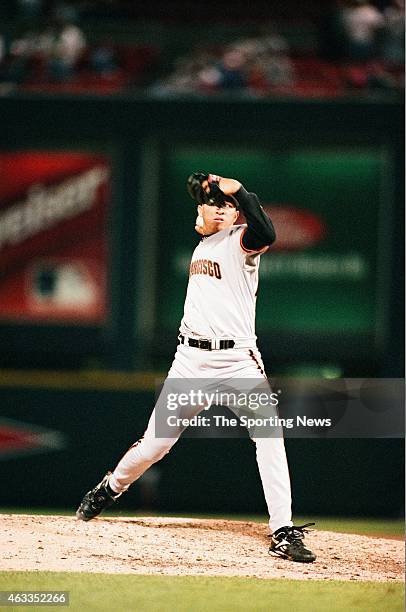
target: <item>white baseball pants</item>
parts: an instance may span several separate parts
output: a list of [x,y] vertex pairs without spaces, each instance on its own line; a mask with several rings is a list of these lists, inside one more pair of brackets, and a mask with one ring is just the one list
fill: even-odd
[[[259,379],[263,385],[265,377],[261,356],[258,350],[255,346],[250,349],[245,348],[207,351],[179,344],[177,351],[167,379],[196,379],[200,378],[211,379]],[[272,532],[283,526],[292,525],[290,479],[283,437],[281,435],[277,437],[251,437],[256,446],[256,457],[270,519],[269,525]],[[153,464],[163,458],[178,440],[182,430],[172,433],[170,437],[156,437],[155,430],[159,406],[159,399],[152,413],[144,436],[133,445],[120,460],[110,478],[109,484],[113,491],[119,493],[126,490],[136,480]],[[202,406],[191,406],[187,414],[189,418],[201,412]]]

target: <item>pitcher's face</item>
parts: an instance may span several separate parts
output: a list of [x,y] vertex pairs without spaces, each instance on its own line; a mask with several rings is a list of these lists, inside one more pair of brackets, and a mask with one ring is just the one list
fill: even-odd
[[204,234],[207,235],[216,233],[233,225],[234,225],[239,215],[238,211],[232,203],[227,202],[223,205],[212,205],[204,204],[198,206],[199,215],[203,218],[204,226]]

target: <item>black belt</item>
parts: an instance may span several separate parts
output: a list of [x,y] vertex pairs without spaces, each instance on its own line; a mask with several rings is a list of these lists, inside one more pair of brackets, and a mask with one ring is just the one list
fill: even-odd
[[181,334],[180,333],[178,337],[181,344],[186,344],[189,346],[203,350],[208,350],[208,351],[221,349],[229,349],[234,347],[235,341],[231,339],[222,340],[218,341],[207,339],[197,339],[186,337]]

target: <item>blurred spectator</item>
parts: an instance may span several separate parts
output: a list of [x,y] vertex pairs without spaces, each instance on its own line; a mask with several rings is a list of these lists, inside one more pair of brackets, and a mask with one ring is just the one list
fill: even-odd
[[189,56],[177,58],[174,63],[174,71],[168,76],[160,79],[152,85],[150,90],[154,95],[161,96],[165,96],[189,94],[196,94],[201,91],[208,92],[217,90],[220,79],[220,73],[215,64],[217,57],[207,49],[195,48]]
[[93,48],[90,54],[89,68],[97,74],[104,75],[104,76],[111,75],[117,71],[118,67],[117,54],[112,40],[108,39],[101,44]]
[[274,33],[262,39],[258,39],[256,53],[250,67],[249,76],[249,80],[252,90],[258,92],[258,84],[262,81],[263,85],[259,87],[264,92],[274,89],[290,87],[294,84],[294,71],[292,62],[288,54],[289,50],[288,45],[285,39]]
[[229,48],[223,55],[218,65],[220,79],[219,80],[219,88],[226,90],[240,90],[246,87],[247,83],[247,60],[246,56],[242,50],[237,48]]
[[51,80],[58,81],[62,81],[71,78],[74,74],[78,64],[86,48],[86,39],[81,29],[70,19],[65,19],[65,16],[57,16],[56,23],[53,33],[51,28],[48,32],[49,39],[51,43],[50,48],[50,56],[48,64],[48,69]]
[[384,25],[382,49],[382,58],[394,66],[400,66],[404,64],[405,60],[405,4],[404,0],[393,0],[389,6],[384,11],[384,17],[385,21]]
[[352,0],[351,5],[343,9],[342,16],[347,46],[347,56],[349,60],[358,62],[367,61],[375,57],[377,50],[377,33],[384,25],[384,18],[381,12],[376,8],[367,0]]
[[37,50],[38,36],[35,31],[28,31],[19,38],[14,40],[10,43],[9,55],[2,76],[2,80],[19,84],[24,82],[29,77],[31,70],[33,58]]

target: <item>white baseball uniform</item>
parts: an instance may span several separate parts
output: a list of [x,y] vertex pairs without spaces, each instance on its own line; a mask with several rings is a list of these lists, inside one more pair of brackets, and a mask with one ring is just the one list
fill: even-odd
[[[173,379],[197,379],[201,378],[214,380],[253,379],[252,385],[266,380],[262,359],[256,345],[255,324],[255,310],[260,256],[268,247],[255,251],[248,251],[241,242],[246,225],[235,225],[203,238],[194,251],[191,262],[188,287],[183,316],[180,327],[181,340],[168,375],[167,384]],[[255,444],[257,461],[270,518],[269,523],[272,532],[283,526],[292,525],[290,480],[283,438],[281,434],[279,437],[251,437]],[[124,491],[154,463],[161,459],[173,446],[182,432],[181,428],[169,437],[156,437],[156,426],[160,401],[158,400],[143,437],[131,447],[119,462],[109,480],[110,487],[117,493]],[[211,341],[212,351],[188,345],[189,339],[196,340],[203,339]],[[202,406],[191,406],[182,413],[190,417],[202,412]],[[233,348],[220,348],[220,340],[234,340]]]

